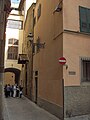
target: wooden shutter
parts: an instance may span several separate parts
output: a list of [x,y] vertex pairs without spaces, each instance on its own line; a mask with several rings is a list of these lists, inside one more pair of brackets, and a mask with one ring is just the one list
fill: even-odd
[[38,17],[38,20],[41,15],[41,4],[39,4],[38,11],[37,19]]
[[87,25],[88,29],[87,32],[90,33],[90,9],[87,9]]
[[80,31],[83,32],[87,32],[88,25],[87,22],[87,9],[83,7],[79,7],[80,13]]

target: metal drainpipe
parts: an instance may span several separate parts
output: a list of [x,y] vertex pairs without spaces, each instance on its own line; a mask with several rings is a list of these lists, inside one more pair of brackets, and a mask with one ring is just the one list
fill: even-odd
[[63,120],[64,120],[64,79],[62,79],[62,87],[63,99]]
[[[33,51],[34,47],[32,43],[32,47],[31,45],[32,49],[31,57],[32,55],[31,59],[32,57],[31,64],[31,93],[30,96],[32,101],[32,95],[33,83]],[[33,32],[32,30],[33,36],[33,43],[34,41],[34,7],[33,10]]]

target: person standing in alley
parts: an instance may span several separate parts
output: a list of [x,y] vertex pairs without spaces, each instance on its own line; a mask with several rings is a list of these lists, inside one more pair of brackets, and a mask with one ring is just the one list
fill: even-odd
[[19,88],[20,92],[19,91],[20,95],[19,97],[21,98],[22,96],[22,92],[23,88],[20,84]]
[[13,84],[11,87],[11,97],[13,97],[14,92],[13,88]]
[[17,84],[16,89],[16,97],[19,97],[19,88]]
[[6,99],[8,96],[7,87],[7,83],[4,88],[4,92]]
[[10,84],[8,84],[7,87],[7,94],[9,98],[10,96]]
[[16,97],[16,83],[13,87],[13,93],[14,91],[13,96],[14,97]]

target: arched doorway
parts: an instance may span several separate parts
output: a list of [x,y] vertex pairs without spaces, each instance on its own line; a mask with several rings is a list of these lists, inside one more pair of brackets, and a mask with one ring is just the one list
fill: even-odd
[[20,70],[16,68],[5,68],[5,77],[4,84],[16,84],[14,83],[19,84],[20,74]]

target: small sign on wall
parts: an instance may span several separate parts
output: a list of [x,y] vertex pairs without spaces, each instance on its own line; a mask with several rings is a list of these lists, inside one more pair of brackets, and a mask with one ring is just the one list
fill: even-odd
[[69,75],[76,75],[76,72],[74,71],[69,71],[69,73],[68,71]]

